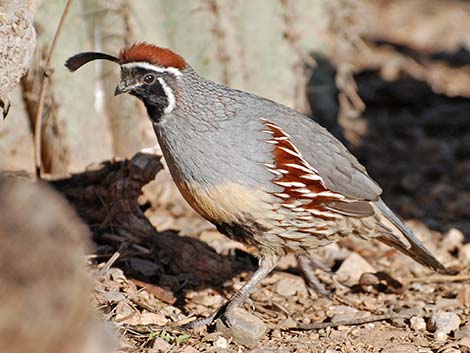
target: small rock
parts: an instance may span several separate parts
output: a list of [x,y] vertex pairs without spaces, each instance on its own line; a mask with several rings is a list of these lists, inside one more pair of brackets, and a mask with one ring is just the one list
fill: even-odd
[[113,267],[107,271],[107,275],[109,275],[113,280],[118,282],[122,282],[126,281],[126,277],[121,269]]
[[441,309],[451,308],[455,308],[459,306],[459,302],[457,299],[453,298],[438,298],[435,303],[438,308]]
[[307,291],[304,280],[301,277],[289,275],[286,275],[278,281],[276,283],[274,286],[274,291],[278,294],[285,297],[291,297],[298,293]]
[[447,338],[447,334],[458,329],[460,324],[460,319],[458,315],[450,312],[437,311],[431,318],[429,322],[429,328],[431,331],[435,330],[434,337],[439,342],[444,342]]
[[462,327],[455,332],[455,339],[460,339],[466,337],[470,338],[470,324],[467,324]]
[[144,312],[141,314],[137,314],[137,313],[131,317],[127,320],[125,320],[125,323],[129,325],[149,325],[153,324],[159,326],[163,326],[167,324],[168,320],[164,315],[159,313]]
[[458,293],[457,295],[457,299],[460,305],[468,308],[469,306],[470,308],[470,288],[466,287],[468,288],[461,288]]
[[356,253],[351,253],[343,262],[340,267],[337,271],[338,279],[342,282],[344,282],[351,286],[357,284],[362,274],[370,272],[375,274],[375,270],[366,260]]
[[216,325],[216,329],[225,335],[230,336],[239,344],[247,346],[253,346],[257,344],[259,340],[263,337],[267,329],[267,328],[263,321],[257,317],[240,308],[236,308],[236,309],[228,313],[227,317],[230,323],[230,328],[220,319],[217,320]]
[[370,312],[360,311],[352,307],[347,306],[343,305],[335,306],[330,307],[326,314],[329,317],[331,317],[331,322],[339,322],[358,319],[364,318],[370,316]]
[[462,263],[462,264],[466,266],[470,265],[470,243],[467,243],[460,248],[459,253],[459,259]]
[[437,331],[434,333],[434,337],[437,342],[442,343],[446,342],[448,338],[448,336],[445,332],[441,331]]
[[336,243],[330,243],[321,249],[321,252],[325,254],[325,259],[329,266],[333,265],[335,261],[342,260],[343,260],[348,257],[348,255],[351,253],[347,250],[342,248]]
[[287,329],[296,327],[297,325],[296,321],[294,320],[289,316],[289,317],[279,322],[278,326],[282,329]]
[[190,346],[186,346],[183,350],[179,351],[179,353],[199,353],[199,351],[195,348]]
[[410,326],[412,330],[417,331],[423,331],[427,328],[425,320],[421,317],[415,316],[410,319]]
[[155,340],[151,350],[150,349],[149,353],[164,353],[169,352],[172,347],[172,345],[161,338],[159,337],[158,336]]
[[461,247],[464,241],[464,236],[462,232],[458,229],[456,228],[451,228],[446,234],[443,239],[441,243],[444,248],[445,249],[449,252],[453,252]]
[[415,345],[407,343],[387,343],[381,352],[382,353],[415,353],[417,352],[416,347]]
[[283,256],[276,266],[278,270],[286,270],[290,268],[296,268],[297,266],[297,260],[294,254],[292,253],[290,253],[285,256]]
[[131,306],[127,303],[123,301],[122,301],[117,304],[117,305],[115,309],[115,321],[117,322],[121,322],[130,319],[136,312],[132,306]]
[[247,352],[248,353],[289,353],[292,351],[285,349],[276,349],[260,347],[261,348],[256,348]]
[[464,337],[457,341],[458,345],[461,346],[466,347],[464,348],[470,349],[470,336],[466,336],[468,337]]
[[426,294],[430,294],[435,292],[435,287],[430,285],[416,282],[410,285],[409,288],[418,292],[421,292]]
[[218,348],[225,349],[227,349],[229,345],[227,339],[225,337],[219,336],[214,342],[214,346]]

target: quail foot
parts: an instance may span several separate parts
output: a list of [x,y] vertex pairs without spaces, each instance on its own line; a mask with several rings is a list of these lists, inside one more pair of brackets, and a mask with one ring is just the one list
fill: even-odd
[[307,252],[350,235],[369,240],[375,239],[396,248],[421,264],[440,272],[449,273],[448,269],[437,260],[411,231],[386,205],[380,197],[382,190],[369,176],[365,169],[347,149],[327,131],[310,118],[276,102],[245,92],[233,89],[201,77],[182,57],[168,49],[145,43],[137,43],[123,49],[117,57],[102,53],[88,52],[74,55],[65,64],[72,71],[93,60],[102,59],[114,62],[120,66],[121,78],[114,95],[127,93],[137,97],[144,103],[172,177],[184,198],[202,216],[214,224],[220,232],[231,238],[256,248],[260,265],[250,278],[217,313],[208,318],[196,321],[190,327],[211,323],[218,315],[230,319],[230,312],[244,303],[255,286],[272,271],[282,256],[290,252],[297,254],[301,262],[307,261],[304,256]]

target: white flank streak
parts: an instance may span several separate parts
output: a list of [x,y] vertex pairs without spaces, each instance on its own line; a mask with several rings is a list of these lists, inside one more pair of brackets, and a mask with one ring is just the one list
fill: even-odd
[[318,194],[316,193],[310,192],[312,193],[308,193],[301,195],[304,197],[309,198],[313,198],[317,197]]
[[274,134],[274,132],[270,130],[260,130],[261,132],[266,133]]
[[307,209],[307,211],[315,215],[325,216],[328,217],[337,218],[341,218],[341,217],[334,213],[326,211],[320,211],[316,209]]
[[269,140],[265,142],[268,142],[266,143],[274,144],[278,144],[278,142],[277,141]]
[[273,164],[265,163],[262,164],[268,168],[275,168],[277,167]]
[[166,83],[163,78],[158,78],[158,80],[162,87],[167,97],[168,101],[168,105],[164,109],[164,114],[168,114],[172,112],[175,107],[176,103],[175,97],[172,90]]
[[341,198],[341,199],[345,197],[344,196],[340,194],[331,192],[329,191],[323,191],[317,194],[319,196],[323,196]]
[[296,152],[287,148],[283,147],[281,147],[279,148],[286,152],[294,156],[299,157],[301,156]]
[[299,189],[295,189],[295,191],[300,193],[305,194],[311,193],[311,190],[310,190],[306,188],[297,188]]
[[305,184],[298,182],[292,181],[294,182],[280,182],[276,181],[274,183],[280,186],[289,187],[295,187],[302,188],[306,186]]
[[313,174],[306,174],[299,177],[301,178],[311,180],[320,180],[321,182],[322,178],[320,176]]
[[283,202],[282,206],[290,209],[295,208],[298,206],[295,204],[284,204]]
[[291,196],[285,193],[275,193],[274,195],[280,198],[286,199],[290,197]]
[[[310,221],[314,218],[311,216],[297,216],[296,218],[303,221]],[[302,226],[305,227],[310,227],[310,225],[306,224],[308,225]]]
[[304,212],[305,210],[305,209],[301,207],[296,207],[298,208],[293,208],[292,211],[297,212]]
[[135,68],[135,67],[153,71],[160,73],[170,73],[178,77],[182,75],[182,72],[178,69],[174,67],[163,68],[146,62],[129,62],[131,63],[126,63],[121,65],[122,67],[131,68]]
[[285,164],[285,166],[301,170],[307,173],[312,173],[312,170],[309,169],[301,165],[293,163],[289,163]]
[[269,171],[274,174],[278,176],[282,176],[282,173],[280,172],[275,169],[268,168]]
[[280,173],[284,174],[288,174],[289,172],[287,170],[283,169],[277,169]]
[[274,140],[276,140],[281,141],[288,140],[288,137],[283,136],[281,137],[275,137]]

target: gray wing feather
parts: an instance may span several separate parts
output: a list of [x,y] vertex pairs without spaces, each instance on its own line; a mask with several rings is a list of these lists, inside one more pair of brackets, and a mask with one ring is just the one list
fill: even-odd
[[380,186],[372,179],[368,175],[365,169],[340,141],[339,141],[325,129],[309,118],[294,112],[290,111],[285,113],[290,113],[291,117],[275,118],[273,122],[277,124],[287,132],[291,137],[292,142],[299,150],[304,158],[311,166],[317,170],[319,174],[323,179],[327,187],[333,191],[338,192],[349,198],[358,200],[377,201],[382,192]]

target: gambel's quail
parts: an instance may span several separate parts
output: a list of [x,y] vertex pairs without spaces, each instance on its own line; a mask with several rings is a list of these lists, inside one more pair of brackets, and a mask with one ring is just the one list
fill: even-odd
[[114,94],[130,93],[140,99],[145,106],[172,176],[182,195],[199,214],[214,224],[220,232],[233,239],[256,247],[260,265],[248,281],[217,313],[192,325],[209,323],[219,316],[229,320],[231,311],[246,301],[251,290],[272,271],[281,257],[287,253],[295,253],[299,259],[305,259],[308,251],[335,241],[352,234],[368,240],[376,239],[401,251],[423,265],[440,272],[450,272],[424,246],[404,223],[387,207],[380,197],[382,190],[368,175],[365,169],[347,149],[327,131],[308,117],[278,103],[210,81],[198,75],[181,56],[167,49],[144,43],[137,43],[122,50],[118,57],[102,53],[88,52],[74,55],[65,64],[72,71],[93,60],[104,59],[119,63],[121,70],[121,79]]

